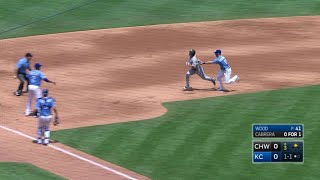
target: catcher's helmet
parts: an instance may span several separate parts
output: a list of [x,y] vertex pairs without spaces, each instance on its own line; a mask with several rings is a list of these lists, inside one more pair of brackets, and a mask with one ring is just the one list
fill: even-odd
[[47,97],[49,92],[49,90],[47,89],[43,89],[42,94],[44,97]]
[[189,56],[191,57],[195,56],[196,52],[194,49],[190,49],[189,52]]

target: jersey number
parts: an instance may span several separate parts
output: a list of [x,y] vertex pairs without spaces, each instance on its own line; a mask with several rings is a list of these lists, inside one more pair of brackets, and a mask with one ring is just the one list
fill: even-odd
[[29,80],[33,83],[37,82],[36,81],[37,76],[33,75],[32,77],[31,75],[31,80]]

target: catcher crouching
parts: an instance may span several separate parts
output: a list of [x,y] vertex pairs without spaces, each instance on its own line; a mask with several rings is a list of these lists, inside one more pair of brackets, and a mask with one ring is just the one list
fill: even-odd
[[51,97],[47,96],[49,92],[48,89],[44,89],[42,92],[43,97],[39,98],[36,105],[37,110],[38,122],[38,130],[37,135],[38,133],[37,142],[39,144],[48,145],[50,141],[50,123],[53,117],[52,116],[52,109],[55,115],[53,124],[56,126],[60,123],[57,110],[56,107],[55,99]]

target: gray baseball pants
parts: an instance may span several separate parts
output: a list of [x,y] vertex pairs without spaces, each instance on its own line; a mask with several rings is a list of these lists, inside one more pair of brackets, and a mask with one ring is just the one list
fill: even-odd
[[210,77],[206,75],[202,66],[198,66],[195,68],[190,68],[190,69],[186,74],[186,87],[189,88],[190,86],[190,77],[195,74],[196,74],[202,78],[203,80],[212,81],[210,82],[214,83],[215,79]]

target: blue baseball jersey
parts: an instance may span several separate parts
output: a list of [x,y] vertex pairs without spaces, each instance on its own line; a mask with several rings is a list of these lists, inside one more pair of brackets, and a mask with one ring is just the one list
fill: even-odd
[[56,106],[55,101],[56,100],[50,97],[42,97],[37,100],[36,108],[39,110],[40,116],[51,116],[52,114],[51,109]]
[[40,88],[41,84],[41,81],[45,79],[47,79],[43,72],[42,72],[39,70],[32,70],[32,72],[31,70],[27,76],[29,80],[29,84],[32,85],[39,86]]
[[21,74],[25,74],[27,69],[31,68],[30,67],[30,64],[26,57],[25,57],[21,59],[20,59],[16,65],[17,70],[18,68],[18,73]]
[[225,70],[229,68],[230,68],[230,66],[227,61],[225,57],[224,56],[220,56],[211,62],[214,64],[218,64],[219,65],[221,70]]

